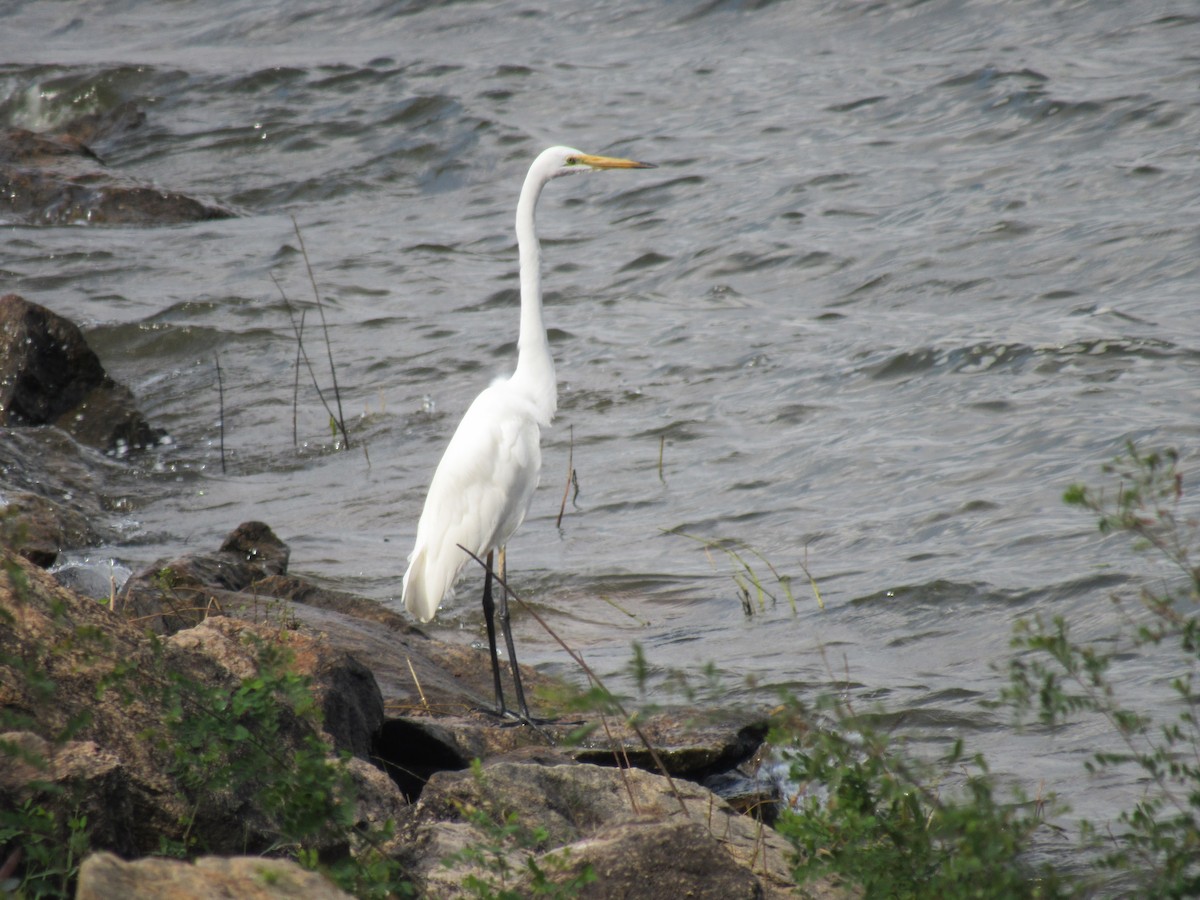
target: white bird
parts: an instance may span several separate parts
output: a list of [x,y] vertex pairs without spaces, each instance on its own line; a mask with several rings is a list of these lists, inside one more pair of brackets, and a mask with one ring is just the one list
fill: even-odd
[[[543,319],[539,241],[535,229],[535,207],[545,184],[560,176],[596,170],[655,168],[651,164],[587,154],[572,148],[557,146],[544,150],[532,163],[523,185],[516,211],[521,296],[517,367],[509,378],[496,380],[475,399],[462,418],[434,474],[417,528],[416,540],[403,581],[404,606],[423,623],[432,620],[444,599],[453,594],[454,582],[469,558],[464,549],[487,561],[483,603],[499,716],[511,714],[504,702],[493,618],[497,608],[509,658],[521,720],[530,721],[510,630],[507,591],[502,587],[498,605],[492,598],[493,571],[505,582],[505,546],[528,512],[541,473],[540,429],[551,424],[558,403],[555,371]],[[499,569],[492,569],[494,551],[498,553]]]

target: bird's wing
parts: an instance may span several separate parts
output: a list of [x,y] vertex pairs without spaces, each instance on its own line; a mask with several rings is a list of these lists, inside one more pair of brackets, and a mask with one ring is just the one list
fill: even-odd
[[534,407],[502,381],[483,391],[466,411],[434,474],[417,530],[417,540],[404,583],[404,601],[409,610],[422,621],[429,621],[452,587],[459,572],[469,559],[457,545],[464,546],[479,556],[504,545],[523,520],[534,495],[540,472],[540,429]]

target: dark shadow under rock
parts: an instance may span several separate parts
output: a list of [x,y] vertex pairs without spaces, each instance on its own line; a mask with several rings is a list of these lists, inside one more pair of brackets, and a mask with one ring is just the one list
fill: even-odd
[[457,742],[449,731],[433,722],[424,722],[400,719],[390,719],[384,723],[376,737],[375,753],[389,775],[410,802],[416,801],[431,775],[440,771],[460,771],[468,768],[469,762],[460,752]]

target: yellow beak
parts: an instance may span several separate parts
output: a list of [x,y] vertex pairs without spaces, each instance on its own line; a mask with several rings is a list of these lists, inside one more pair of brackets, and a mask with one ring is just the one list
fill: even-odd
[[654,164],[619,158],[614,158],[585,154],[578,156],[579,162],[597,169],[633,169],[656,168]]

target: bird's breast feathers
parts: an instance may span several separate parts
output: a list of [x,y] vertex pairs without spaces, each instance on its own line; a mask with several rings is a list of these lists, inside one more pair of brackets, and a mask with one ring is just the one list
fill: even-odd
[[522,522],[532,500],[540,474],[540,429],[532,404],[510,391],[503,381],[486,389],[476,398],[463,417],[435,473],[418,530],[418,541],[459,543],[479,554],[503,545]]

